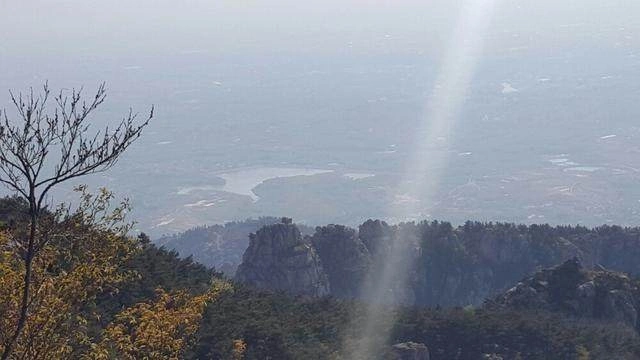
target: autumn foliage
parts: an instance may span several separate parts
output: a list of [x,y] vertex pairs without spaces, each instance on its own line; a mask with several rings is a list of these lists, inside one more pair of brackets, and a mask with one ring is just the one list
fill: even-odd
[[138,304],[121,312],[107,328],[100,343],[94,346],[89,358],[94,359],[121,359],[132,360],[145,358],[150,359],[180,359],[187,347],[193,343],[194,336],[199,327],[203,312],[207,302],[212,300],[221,292],[229,289],[230,285],[223,282],[217,282],[210,291],[202,295],[192,296],[185,291],[179,291],[171,294],[158,289],[156,299],[151,302]]
[[[168,291],[158,288],[155,297],[126,308],[117,313],[106,327],[101,326],[105,312],[99,304],[100,299],[108,299],[117,295],[121,287],[144,276],[130,267],[130,260],[142,251],[143,245],[136,239],[125,235],[130,227],[123,221],[127,209],[126,202],[114,207],[109,205],[113,197],[108,191],[102,191],[97,195],[88,194],[84,187],[80,189],[81,203],[77,211],[72,213],[61,210],[48,218],[47,230],[43,227],[38,233],[42,236],[50,236],[51,240],[39,251],[39,255],[34,261],[32,277],[33,290],[29,306],[29,315],[22,334],[16,342],[11,355],[12,359],[62,359],[75,358],[98,359],[177,359],[191,343],[194,334],[198,328],[205,304],[230,285],[218,281],[210,290],[199,294],[194,294],[184,290]],[[23,283],[24,265],[13,237],[20,236],[20,225],[0,233],[0,349],[9,337],[18,317]]]

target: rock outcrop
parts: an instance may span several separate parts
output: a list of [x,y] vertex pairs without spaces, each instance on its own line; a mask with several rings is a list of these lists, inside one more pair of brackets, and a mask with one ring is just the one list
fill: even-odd
[[[377,295],[375,301],[423,306],[480,306],[485,299],[495,297],[538,269],[548,268],[578,257],[585,268],[598,269],[603,267],[636,275],[640,274],[640,228],[601,227],[592,229],[580,227],[552,227],[548,225],[516,225],[512,224],[468,222],[456,228],[449,223],[437,221],[391,225],[379,220],[367,220],[357,230],[339,225],[319,226],[312,236],[301,239],[299,234],[280,234],[279,231],[295,231],[291,219],[287,219],[283,223],[257,232],[243,259],[243,269],[238,279],[262,288],[288,291],[295,294],[328,294],[344,298],[371,298],[372,288],[386,296]],[[629,302],[624,293],[614,291],[603,298],[596,296],[597,301],[604,301],[609,308],[625,307],[621,303]],[[593,290],[588,281],[582,281],[580,291],[588,295]],[[376,281],[384,276],[389,289],[375,289]],[[606,307],[599,302],[594,311],[599,312]],[[390,275],[389,268],[397,273]],[[633,314],[630,307],[626,312]]]
[[390,359],[397,360],[429,360],[430,358],[429,352],[427,346],[421,343],[408,342],[396,344],[392,346]]
[[538,272],[532,276],[521,281],[514,287],[488,304],[488,306],[497,306],[521,310],[530,309],[537,309],[562,312],[571,316],[601,319],[611,321],[621,322],[638,330],[640,329],[638,318],[640,310],[640,283],[621,273],[604,270],[587,271],[583,269],[578,259],[571,259],[558,266]]
[[322,261],[323,267],[328,277],[332,295],[344,298],[355,298],[359,297],[359,291],[366,278],[371,267],[372,260],[369,252],[367,248],[359,238],[355,230],[341,225],[330,225],[322,227],[317,227],[315,233],[311,238],[311,242],[320,257]]
[[[166,235],[153,241],[158,245],[177,251],[183,257],[192,256],[197,262],[222,272],[227,276],[234,277],[238,266],[242,261],[242,257],[249,244],[249,234],[254,233],[264,226],[281,222],[281,219],[273,217],[262,217],[257,219],[249,219],[222,224],[197,227],[178,234]],[[314,228],[297,225],[303,235],[313,234]]]
[[383,252],[388,251],[390,245],[391,245],[394,233],[393,232],[393,228],[383,221],[379,220],[367,220],[366,222],[359,226],[359,238],[367,248],[372,255],[376,255]]
[[266,226],[250,236],[250,244],[243,256],[243,262],[238,268],[236,275],[236,280],[260,289],[275,290],[282,290],[294,295],[321,296],[330,294],[329,284],[319,257],[311,244],[303,239],[298,228],[287,219],[284,219],[282,223]]

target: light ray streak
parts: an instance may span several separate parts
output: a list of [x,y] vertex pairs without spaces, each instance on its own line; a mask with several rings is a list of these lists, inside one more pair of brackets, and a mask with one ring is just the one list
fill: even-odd
[[[438,76],[431,95],[427,101],[425,111],[426,115],[414,137],[415,150],[405,170],[404,178],[398,190],[399,197],[410,201],[398,201],[391,207],[390,218],[397,221],[416,220],[424,216],[422,211],[432,207],[438,185],[449,157],[449,147],[451,143],[452,131],[459,116],[479,59],[483,50],[485,36],[498,0],[467,0],[462,3],[460,15],[447,49],[442,59]],[[402,242],[400,237],[394,237],[389,252],[384,259],[383,271],[370,275],[376,277],[369,279],[363,289],[363,298],[370,302],[366,309],[363,322],[354,320],[351,331],[358,334],[359,340],[354,344],[345,345],[344,351],[348,359],[374,359],[380,357],[377,346],[387,342],[395,317],[392,310],[388,309],[389,304],[401,302],[403,294],[395,294],[389,289],[405,287],[414,259]],[[383,310],[383,305],[387,305],[387,309]]]

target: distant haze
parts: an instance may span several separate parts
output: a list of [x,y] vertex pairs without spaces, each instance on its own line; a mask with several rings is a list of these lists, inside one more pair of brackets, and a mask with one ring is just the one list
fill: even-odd
[[[0,107],[9,107],[7,89],[24,90],[48,80],[52,88],[85,86],[88,93],[105,80],[109,89],[108,100],[95,122],[116,119],[131,106],[142,113],[155,103],[158,117],[141,139],[111,172],[86,180],[132,198],[141,230],[157,234],[184,229],[195,225],[263,215],[287,215],[310,224],[333,222],[355,224],[367,218],[393,217],[389,210],[404,202],[414,204],[416,218],[435,218],[459,222],[467,219],[534,222],[600,224],[607,222],[638,225],[640,204],[640,2],[634,0],[500,1],[452,135],[445,145],[426,146],[425,156],[446,153],[447,163],[434,170],[443,175],[435,199],[426,204],[396,191],[415,148],[408,140],[426,115],[427,106],[459,12],[459,1],[79,1],[0,1]],[[249,193],[241,185],[227,183],[239,174],[256,175],[242,184],[259,184]]]

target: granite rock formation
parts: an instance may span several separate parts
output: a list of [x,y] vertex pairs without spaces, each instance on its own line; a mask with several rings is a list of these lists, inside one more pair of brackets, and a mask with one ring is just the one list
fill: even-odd
[[243,256],[243,262],[238,268],[236,275],[236,280],[260,289],[281,290],[295,295],[318,296],[328,295],[330,291],[329,285],[319,257],[310,243],[304,240],[298,228],[288,220],[281,223],[266,226],[250,236],[250,243]]

